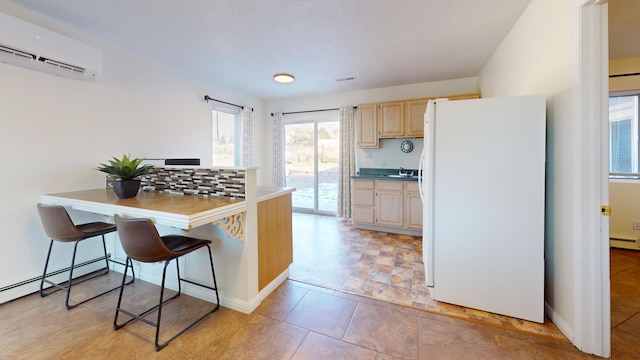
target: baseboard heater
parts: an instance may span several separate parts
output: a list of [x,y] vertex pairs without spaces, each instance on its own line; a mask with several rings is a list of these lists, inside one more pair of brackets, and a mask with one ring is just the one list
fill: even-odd
[[609,243],[610,247],[626,249],[635,250],[640,250],[640,238],[636,239],[625,238],[615,237],[611,237],[609,238],[610,242]]
[[[34,282],[42,280],[42,276],[38,276],[33,278],[29,279],[13,284],[0,288],[0,292],[2,292],[22,286]],[[103,256],[74,265],[74,269],[94,263],[105,260],[106,259],[112,262],[119,263],[117,264],[125,265],[118,261],[110,260],[111,254],[107,254],[107,256]],[[71,270],[71,266],[58,270],[52,272],[47,274],[46,277],[57,275]]]

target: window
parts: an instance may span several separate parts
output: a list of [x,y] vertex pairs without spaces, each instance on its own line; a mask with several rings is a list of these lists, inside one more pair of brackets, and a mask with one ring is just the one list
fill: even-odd
[[240,143],[239,139],[240,129],[240,124],[239,117],[237,113],[226,112],[221,110],[212,110],[212,165],[217,166],[238,166],[240,162]]
[[640,95],[627,95],[623,96],[611,96],[609,99],[609,130],[610,134],[609,145],[609,172],[613,174],[637,174],[639,171],[639,155],[640,149],[638,145],[639,111],[639,99]]

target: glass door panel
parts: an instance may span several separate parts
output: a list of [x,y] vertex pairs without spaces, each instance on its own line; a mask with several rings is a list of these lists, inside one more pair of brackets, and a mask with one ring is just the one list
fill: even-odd
[[286,186],[296,187],[296,191],[292,195],[292,206],[297,210],[308,212],[325,213],[335,214],[337,207],[338,184],[339,134],[339,121],[307,121],[299,122],[285,123],[285,158]]
[[332,121],[330,122],[318,122],[317,125],[317,175],[317,188],[318,198],[317,210],[324,212],[336,212],[337,208],[338,182],[339,169],[338,165],[339,155],[339,121]]
[[297,208],[313,210],[315,207],[315,169],[314,142],[315,138],[314,123],[295,123],[293,124],[285,124],[285,162],[286,186],[296,187],[296,191],[292,193],[292,207]]

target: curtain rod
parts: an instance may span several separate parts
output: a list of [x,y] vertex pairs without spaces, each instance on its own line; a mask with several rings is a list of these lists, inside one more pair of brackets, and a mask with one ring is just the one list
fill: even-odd
[[[330,109],[309,110],[305,111],[287,112],[283,113],[283,115],[295,114],[306,113],[317,112],[330,111],[334,111],[341,110],[338,108],[332,108]],[[354,109],[357,109],[357,106],[353,106]],[[274,113],[271,113],[271,116],[274,116]]]
[[[242,109],[246,108],[245,107],[240,105],[235,104],[219,100],[209,97],[211,96],[205,95],[204,96],[204,100],[208,102],[209,100],[224,104],[236,107]],[[253,108],[251,108],[252,113],[253,112]]]
[[610,75],[609,78],[621,77],[632,76],[636,76],[640,75],[640,73],[627,73],[625,74],[620,74]]

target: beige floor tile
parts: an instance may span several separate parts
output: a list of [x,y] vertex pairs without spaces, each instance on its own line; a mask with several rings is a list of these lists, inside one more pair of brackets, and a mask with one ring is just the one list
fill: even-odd
[[351,343],[392,356],[415,359],[418,355],[418,317],[416,316],[369,304],[359,303],[345,335],[344,340]]
[[349,323],[356,308],[357,302],[352,300],[336,297],[332,295],[310,290],[300,301],[284,320],[284,322],[324,335],[339,339],[343,337]]
[[319,359],[342,360],[376,360],[376,352],[371,350],[318,334],[310,332],[307,336],[298,350],[291,360],[315,360]]
[[297,304],[309,290],[298,286],[294,286],[287,282],[285,282],[270,294],[254,312],[270,318],[282,321]]
[[259,360],[290,359],[296,351],[309,331],[258,315],[252,315],[244,325],[216,341],[211,343],[203,353],[197,355],[204,359],[234,359]]
[[470,326],[466,327],[440,321],[433,320],[425,318],[420,318],[419,323],[419,330],[420,334],[419,343],[419,347],[420,359],[500,359],[502,356],[499,348],[496,342],[491,328],[486,327],[482,328]]

